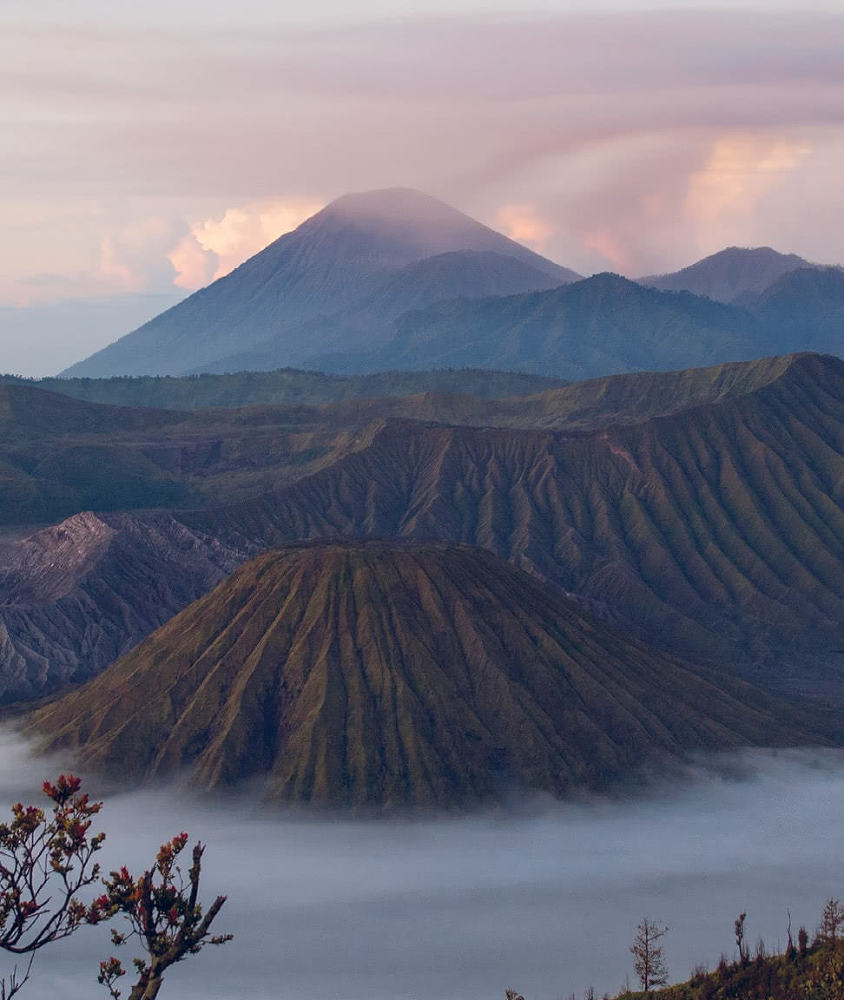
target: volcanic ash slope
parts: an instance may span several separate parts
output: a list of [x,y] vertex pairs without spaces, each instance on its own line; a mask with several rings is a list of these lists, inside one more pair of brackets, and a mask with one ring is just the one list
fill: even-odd
[[433,544],[371,541],[315,544],[270,551],[249,562],[85,686],[34,714],[31,722],[47,749],[74,748],[85,763],[98,765],[120,778],[139,780],[188,770],[196,786],[213,789],[264,776],[270,798],[281,802],[363,807],[444,807],[496,799],[515,787],[543,790],[559,796],[578,786],[598,787],[654,753],[802,741],[782,720],[776,703],[752,687],[699,670],[590,622],[556,589],[476,548]]

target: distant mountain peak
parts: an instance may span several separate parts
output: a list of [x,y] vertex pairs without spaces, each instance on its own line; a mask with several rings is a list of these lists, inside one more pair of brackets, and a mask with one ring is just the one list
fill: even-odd
[[797,269],[814,266],[803,258],[793,254],[783,254],[770,247],[748,247],[730,246],[673,273],[647,276],[639,279],[639,283],[665,291],[687,291],[724,302],[733,302],[749,295],[758,295],[785,274]]
[[346,193],[331,201],[322,211],[327,214],[360,215],[382,214],[389,215],[408,213],[439,213],[451,215],[465,215],[440,199],[414,188],[399,186],[386,188]]
[[[348,311],[364,308],[367,300],[381,291],[386,280],[404,268],[432,256],[464,251],[499,255],[523,264],[524,283],[515,290],[535,290],[537,271],[552,285],[577,280],[580,276],[486,226],[440,200],[408,187],[345,194],[228,274],[91,357],[67,369],[63,374],[93,377],[148,374],[189,374],[200,371],[266,370],[308,362],[316,355],[334,350],[338,345],[375,347],[385,339],[385,325],[398,316],[406,294],[397,296],[396,309],[391,313],[388,302],[380,301],[381,326],[369,322],[361,329],[348,324]],[[470,291],[478,286],[477,275],[464,275],[443,283],[451,294],[466,280]],[[432,283],[425,306],[442,299]]]

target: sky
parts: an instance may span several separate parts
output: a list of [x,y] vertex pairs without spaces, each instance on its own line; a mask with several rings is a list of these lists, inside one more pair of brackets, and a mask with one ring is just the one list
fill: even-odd
[[[844,797],[844,762],[840,751],[757,751],[685,774],[681,784],[656,784],[633,800],[594,800],[572,805],[538,804],[530,811],[482,813],[436,821],[360,820],[265,813],[241,799],[200,802],[183,793],[150,790],[119,794],[89,785],[105,802],[97,828],[108,833],[101,859],[105,872],[125,863],[134,874],[148,866],[159,844],[182,830],[205,843],[202,899],[228,895],[214,930],[235,933],[234,942],[195,956],[168,972],[161,996],[198,1000],[487,1000],[514,986],[530,1000],[560,1000],[593,985],[598,996],[635,983],[628,948],[643,917],[667,924],[666,959],[672,980],[684,980],[698,963],[714,969],[722,952],[734,957],[733,920],[745,911],[748,943],[753,953],[760,936],[771,950],[784,948],[790,910],[794,937],[801,923],[813,934],[826,898],[840,896],[840,835]],[[94,982],[99,961],[114,953],[106,927],[86,929],[65,943],[41,951],[24,994],[30,1000],[85,1000],[106,994]],[[0,734],[0,818],[12,801],[35,802],[42,779],[54,777],[66,762],[33,761],[13,734]],[[10,971],[6,955],[0,973]]]
[[58,370],[227,271],[343,192],[399,185],[421,188],[583,274],[609,269],[633,276],[676,269],[727,245],[768,245],[821,262],[843,262],[841,224],[844,217],[844,6],[837,0],[803,6],[787,0],[719,5],[709,2],[610,0],[599,3],[536,0],[530,8],[505,0],[362,0],[354,5],[328,0],[299,4],[249,0],[152,0],[136,5],[90,0],[3,0],[0,17],[0,369],[38,375]]

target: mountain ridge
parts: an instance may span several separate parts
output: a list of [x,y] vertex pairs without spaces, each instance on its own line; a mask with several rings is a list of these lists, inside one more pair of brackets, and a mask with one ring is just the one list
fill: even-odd
[[385,422],[366,447],[274,494],[236,505],[180,515],[188,524],[239,544],[244,540],[269,544],[346,535],[430,538],[481,546],[588,601],[611,608],[611,619],[680,655],[700,661],[736,662],[747,675],[773,685],[812,684],[832,692],[844,677],[844,664],[835,661],[844,617],[844,361],[807,356],[787,366],[790,377],[771,380],[755,392],[636,423],[612,425],[583,433]]
[[403,314],[394,322],[392,339],[373,351],[348,350],[311,359],[312,366],[347,373],[363,373],[383,368],[482,367],[551,374],[572,381],[637,371],[660,371],[703,367],[718,363],[756,360],[771,355],[808,351],[844,355],[844,271],[833,269],[799,270],[781,278],[784,298],[767,308],[764,296],[745,305],[727,304],[686,291],[659,291],[609,272],[547,290],[470,301],[452,300]]
[[[728,394],[746,392],[795,360],[769,360],[675,373],[642,373],[577,383],[546,394],[497,401],[463,392],[432,392],[378,399],[357,398],[323,405],[260,405],[231,409],[185,410],[148,409],[83,402],[30,384],[0,383],[0,483],[0,524],[52,522],[89,508],[98,511],[190,507],[250,497],[301,478],[345,454],[369,445],[373,425],[386,419],[418,420],[460,425],[585,430],[613,422],[636,422]],[[454,373],[455,378],[422,380],[419,384],[480,386],[533,386],[544,381],[535,377]],[[381,378],[364,376],[353,385],[380,385]],[[222,385],[221,391],[243,392],[243,384],[236,378],[231,390]],[[135,386],[117,379],[118,386],[134,392]],[[188,393],[195,380],[185,379]]]
[[603,273],[550,290],[477,300],[443,302],[402,315],[395,323],[393,339],[371,354],[352,351],[313,359],[313,366],[346,372],[367,372],[384,366],[404,368],[464,366],[471,359],[473,366],[549,373],[575,381],[631,371],[693,368],[716,362],[750,360],[761,345],[752,315],[744,310],[685,292],[660,292],[613,273]]
[[[110,474],[125,467],[134,448],[162,473],[182,469],[181,488],[204,489],[197,509],[176,511],[177,523],[164,530],[157,521],[174,519],[167,511],[92,515],[112,528],[121,519],[118,542],[124,564],[145,566],[155,557],[147,541],[162,532],[162,552],[179,551],[170,534],[186,530],[198,552],[193,597],[216,582],[217,546],[231,555],[231,569],[261,546],[342,534],[427,536],[484,546],[570,593],[585,608],[620,627],[698,661],[735,664],[753,680],[833,698],[844,675],[833,625],[841,611],[844,420],[844,362],[834,357],[797,355],[686,372],[614,376],[527,397],[496,401],[449,394],[382,400],[354,400],[320,407],[266,407],[176,414],[195,423],[157,427],[149,443],[140,431],[122,432],[109,439],[60,436],[48,441],[40,429],[23,443],[42,442],[54,470],[72,472],[52,485],[79,488],[81,443],[97,458],[91,468],[110,491]],[[109,556],[92,560],[83,588],[87,596],[66,605],[61,597],[36,606],[22,600],[20,583],[0,574],[0,606],[41,659],[73,664],[86,652],[78,639],[92,629],[109,633],[120,652],[146,634],[125,619],[122,602],[136,602],[151,626],[144,589],[149,571],[135,571],[117,600]],[[3,554],[5,563],[25,563],[59,592],[64,568],[51,557],[51,545],[27,543]],[[172,506],[157,484],[138,480],[139,493],[121,497],[141,507]],[[154,585],[187,588],[181,565],[166,563]],[[0,681],[16,675],[15,647],[0,649]],[[20,517],[25,508],[6,480],[7,515]],[[70,513],[80,510],[78,496],[66,498]],[[265,492],[261,482],[289,483]],[[50,481],[42,479],[37,491],[43,497]],[[169,614],[182,607],[166,598]],[[5,442],[16,446],[7,424]],[[112,453],[120,463],[103,464]]]
[[0,544],[0,704],[41,697],[89,679],[233,571],[246,558],[248,553],[191,530],[168,514],[148,514],[141,518],[123,514],[96,515],[86,511],[17,542]]

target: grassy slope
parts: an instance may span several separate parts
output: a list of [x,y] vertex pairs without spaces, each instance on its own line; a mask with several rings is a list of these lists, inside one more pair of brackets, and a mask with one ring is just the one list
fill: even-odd
[[808,949],[804,956],[799,954],[766,956],[752,959],[747,964],[722,962],[714,972],[698,972],[686,982],[651,991],[647,994],[640,992],[623,992],[615,1000],[644,1000],[645,996],[653,1000],[840,1000],[844,995],[844,946],[840,943],[835,946],[816,944]]
[[123,778],[150,777],[190,767],[195,784],[211,788],[266,774],[271,797],[281,801],[366,806],[443,806],[499,798],[510,782],[560,795],[579,785],[599,786],[656,752],[807,742],[781,705],[751,687],[711,675],[614,633],[585,616],[558,591],[481,550],[428,544],[357,543],[292,547],[259,556],[154,633],[88,685],[36,713],[35,722],[49,749],[74,747],[86,763],[102,765]]

